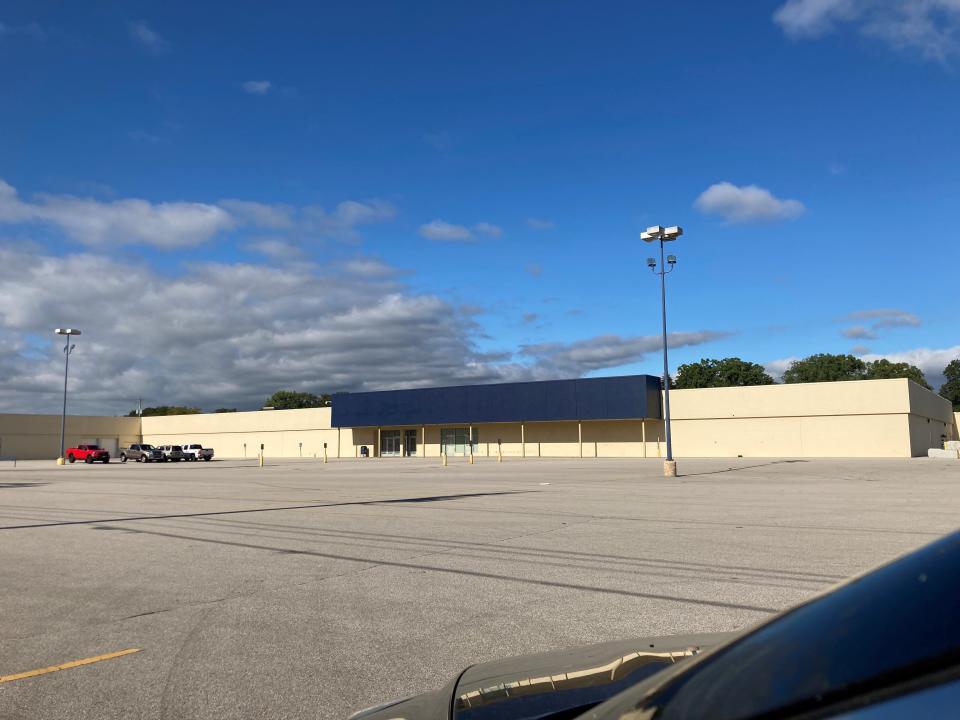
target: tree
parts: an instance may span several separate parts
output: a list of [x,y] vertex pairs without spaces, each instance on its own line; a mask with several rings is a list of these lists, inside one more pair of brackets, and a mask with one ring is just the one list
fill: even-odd
[[676,383],[677,389],[769,385],[775,382],[761,365],[733,357],[732,358],[714,359],[705,358],[695,363],[679,365]]
[[950,362],[943,371],[946,381],[940,388],[939,394],[951,402],[954,411],[960,411],[960,357]]
[[294,409],[324,407],[331,405],[331,398],[328,394],[317,395],[310,393],[285,390],[281,390],[276,392],[265,401],[264,405],[276,409]]
[[[159,406],[155,407],[146,407],[142,409],[142,416],[161,416],[176,415],[199,414],[201,409],[195,407],[177,406]],[[137,410],[132,410],[128,413],[128,417],[134,417],[138,415]]]
[[932,389],[925,378],[922,371],[917,367],[906,362],[894,363],[886,359],[879,359],[879,360],[868,362],[866,368],[866,379],[876,379],[907,378],[931,391]]
[[806,358],[792,362],[783,375],[784,382],[789,384],[796,383],[827,382],[865,379],[867,370],[865,362],[851,355],[815,354]]
[[219,408],[212,411],[215,413],[232,413],[237,412],[237,408]]

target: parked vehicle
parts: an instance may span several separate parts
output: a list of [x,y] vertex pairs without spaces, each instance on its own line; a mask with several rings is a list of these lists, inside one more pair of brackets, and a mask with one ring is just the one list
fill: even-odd
[[183,451],[181,445],[166,445],[159,447],[164,461],[169,462],[178,462],[184,459]]
[[129,460],[140,462],[160,462],[164,460],[161,450],[149,444],[141,443],[133,443],[129,447],[121,449],[119,457],[123,464]]
[[109,452],[95,444],[80,444],[75,447],[69,448],[66,452],[66,458],[69,463],[73,463],[78,460],[82,460],[88,464],[97,461],[109,464],[110,458]]
[[210,461],[214,455],[213,449],[209,448],[204,448],[201,444],[191,443],[182,446],[184,456],[186,460],[193,461],[200,461],[198,460]]

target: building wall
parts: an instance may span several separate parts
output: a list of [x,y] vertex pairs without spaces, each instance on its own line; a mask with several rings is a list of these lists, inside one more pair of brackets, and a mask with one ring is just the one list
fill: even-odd
[[[956,437],[958,418],[946,400],[906,380],[867,381],[672,391],[671,396],[674,454],[678,457],[898,457],[925,455],[928,447],[940,447],[940,436]],[[122,445],[142,440],[156,445],[195,442],[214,448],[218,458],[256,457],[262,442],[266,457],[321,457],[326,442],[329,457],[356,458],[364,445],[374,455],[378,454],[377,428],[332,429],[330,408],[133,418],[72,416],[67,419],[67,444],[89,441]],[[478,424],[476,454],[480,457],[496,457],[498,437],[505,458],[596,457],[661,457],[666,453],[662,420],[633,420],[577,422],[548,422],[524,423],[522,443],[520,423]],[[0,454],[26,459],[56,458],[59,448],[59,416],[25,415],[0,415]],[[440,427],[427,425],[424,445],[421,427],[405,426],[417,429],[419,457],[441,457]]]
[[195,443],[214,448],[216,457],[257,457],[262,443],[265,457],[323,457],[323,443],[327,443],[328,457],[353,456],[353,432],[349,429],[330,428],[330,408],[306,409],[148,417],[142,418],[143,441],[155,445]]
[[729,456],[758,457],[904,457],[925,455],[928,447],[939,447],[941,433],[949,433],[951,409],[947,401],[906,379],[683,390],[670,392],[675,455],[691,457]]
[[[61,416],[56,415],[0,414],[0,456],[15,457],[19,459],[54,459],[59,456]],[[140,440],[140,418],[88,416],[68,416],[66,420],[65,445],[70,447],[80,443],[99,443],[114,454],[115,448]]]

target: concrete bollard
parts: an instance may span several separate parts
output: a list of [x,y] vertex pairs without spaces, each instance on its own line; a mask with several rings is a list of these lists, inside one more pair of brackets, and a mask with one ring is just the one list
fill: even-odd
[[664,460],[664,477],[677,477],[677,464],[675,460]]

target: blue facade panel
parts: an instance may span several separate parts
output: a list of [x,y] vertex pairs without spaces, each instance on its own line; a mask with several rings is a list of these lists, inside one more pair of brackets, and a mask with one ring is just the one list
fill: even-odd
[[409,425],[473,424],[507,422],[602,420],[662,418],[660,378],[648,375],[482,385],[403,390],[334,394],[332,405],[332,426],[337,427],[367,427]]

